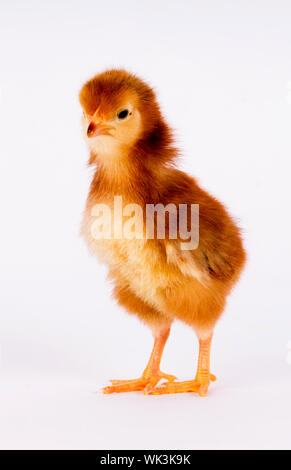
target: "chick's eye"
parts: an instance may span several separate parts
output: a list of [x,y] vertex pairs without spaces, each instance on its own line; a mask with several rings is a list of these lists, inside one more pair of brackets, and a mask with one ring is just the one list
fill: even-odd
[[124,119],[128,116],[129,112],[127,109],[123,109],[125,110],[120,111],[117,116],[118,116],[119,119]]

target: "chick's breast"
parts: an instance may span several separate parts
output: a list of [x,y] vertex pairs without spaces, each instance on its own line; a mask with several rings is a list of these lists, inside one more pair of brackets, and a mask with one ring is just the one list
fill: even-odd
[[110,274],[111,278],[120,284],[125,284],[140,298],[145,301],[150,305],[161,310],[163,309],[163,294],[168,286],[178,282],[177,274],[179,274],[175,266],[168,266],[164,245],[156,240],[136,239],[132,240],[122,239],[102,239],[96,240],[92,234],[92,224],[95,220],[87,209],[84,215],[82,227],[82,233],[92,254],[96,256],[99,260],[109,266]]

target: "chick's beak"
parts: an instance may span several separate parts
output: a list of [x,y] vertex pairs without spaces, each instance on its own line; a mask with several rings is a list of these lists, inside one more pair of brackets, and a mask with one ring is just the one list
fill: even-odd
[[110,131],[111,127],[98,123],[91,121],[87,129],[87,137],[90,138],[95,137],[101,135],[110,135],[109,129]]

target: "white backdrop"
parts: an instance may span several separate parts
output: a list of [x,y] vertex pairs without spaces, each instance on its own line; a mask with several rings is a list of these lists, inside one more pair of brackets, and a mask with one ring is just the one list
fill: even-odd
[[[223,1],[115,0],[28,1],[0,0],[0,111],[1,296],[0,347],[0,448],[157,448],[291,448],[291,363],[288,359],[288,343],[291,339],[290,296],[290,221],[291,27],[291,6],[288,0]],[[90,258],[79,234],[79,225],[90,179],[90,171],[86,167],[88,153],[81,134],[78,92],[84,81],[106,68],[119,66],[137,73],[155,87],[165,114],[174,128],[183,153],[181,167],[197,177],[201,184],[225,203],[243,228],[249,260],[243,278],[230,299],[224,316],[215,330],[212,371],[219,377],[205,400],[193,395],[146,397],[139,393],[107,396],[94,393],[111,378],[135,378],[142,372],[151,350],[151,333],[134,318],[127,315],[110,300],[110,285],[105,281],[106,269]],[[197,346],[193,332],[183,324],[175,324],[163,358],[163,369],[182,378],[193,377]]]

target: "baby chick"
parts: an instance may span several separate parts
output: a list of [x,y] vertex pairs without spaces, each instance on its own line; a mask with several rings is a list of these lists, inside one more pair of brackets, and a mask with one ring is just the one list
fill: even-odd
[[[89,164],[95,167],[82,223],[82,232],[91,252],[108,265],[110,278],[114,285],[114,297],[128,312],[136,315],[151,328],[154,338],[154,346],[148,363],[141,377],[133,380],[112,380],[111,385],[103,389],[104,393],[135,391],[142,390],[146,394],[159,394],[183,392],[196,392],[201,396],[206,396],[210,382],[216,380],[210,371],[210,350],[214,327],[223,311],[227,297],[240,274],[245,262],[245,255],[239,230],[223,205],[199,186],[195,180],[175,167],[175,160],[178,155],[171,130],[165,121],[153,90],[143,81],[134,75],[123,70],[109,70],[92,78],[81,89],[79,97],[84,113],[83,124],[90,151]],[[122,236],[95,237],[93,228],[96,217],[96,207],[107,207],[113,210],[116,197],[122,197],[123,204],[138,204],[142,209],[144,217],[140,235],[144,235],[146,206],[150,204],[177,207],[184,205],[199,204],[199,244],[191,249],[182,249],[182,234],[175,239],[171,235],[167,218],[164,238],[139,236],[133,239]],[[177,382],[174,376],[161,372],[160,363],[164,347],[170,332],[171,323],[176,319],[180,320],[194,329],[199,341],[199,352],[197,373],[193,380]],[[188,209],[185,217],[177,212],[178,223],[186,218],[186,229],[192,228]],[[162,386],[156,387],[162,378],[166,381]],[[155,216],[154,221],[156,230],[157,220]]]

